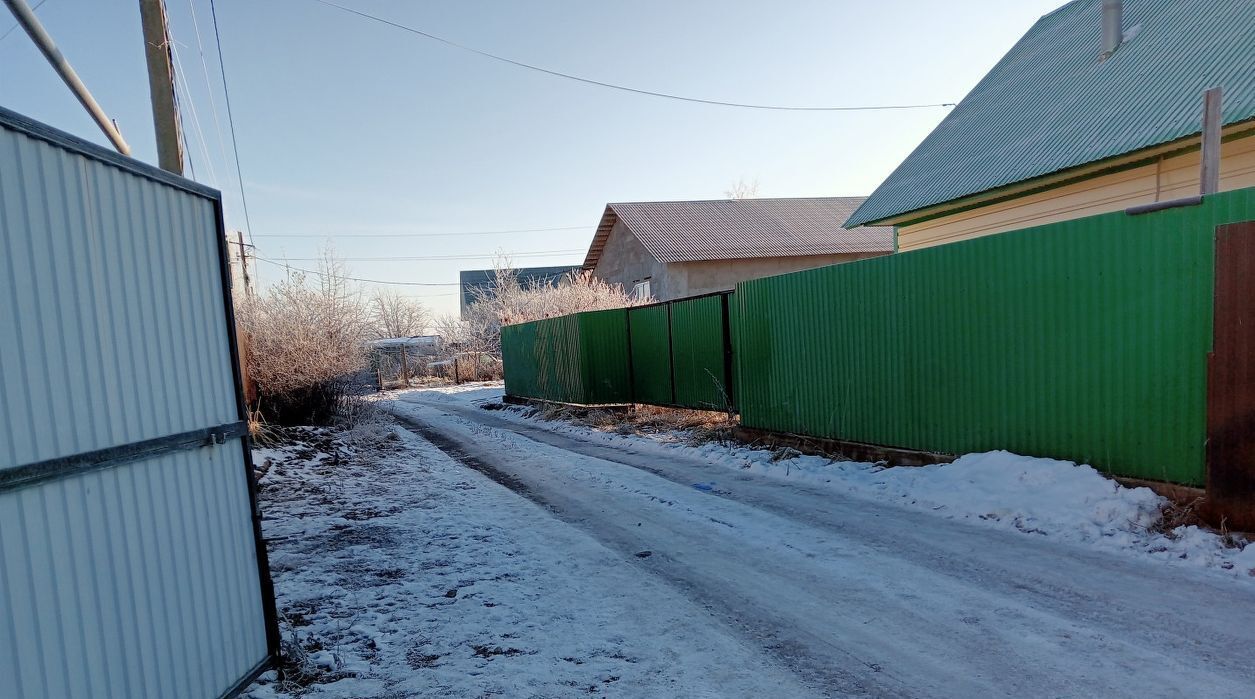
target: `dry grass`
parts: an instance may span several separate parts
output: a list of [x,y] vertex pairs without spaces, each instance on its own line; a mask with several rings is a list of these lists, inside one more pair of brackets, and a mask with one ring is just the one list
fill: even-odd
[[1178,538],[1177,529],[1181,527],[1193,526],[1217,532],[1226,548],[1242,548],[1248,543],[1245,537],[1229,530],[1226,520],[1222,518],[1217,528],[1202,517],[1201,512],[1205,504],[1205,498],[1199,497],[1187,502],[1178,502],[1168,499],[1161,509],[1160,519],[1148,528],[1149,532],[1160,534],[1170,539]]
[[624,435],[639,434],[659,434],[673,432],[684,434],[688,443],[698,445],[709,442],[729,443],[734,422],[726,412],[680,409],[641,405],[625,408],[589,408],[551,404],[539,409],[538,415],[547,420],[563,420],[600,430]]
[[1176,538],[1175,530],[1180,527],[1193,525],[1203,527],[1207,526],[1199,514],[1205,498],[1199,497],[1187,503],[1179,503],[1168,499],[1161,509],[1160,519],[1148,529],[1152,532],[1161,534],[1169,538]]

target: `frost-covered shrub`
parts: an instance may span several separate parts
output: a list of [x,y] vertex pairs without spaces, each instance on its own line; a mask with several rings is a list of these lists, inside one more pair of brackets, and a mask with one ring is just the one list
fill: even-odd
[[248,371],[258,390],[258,409],[269,421],[280,424],[326,424],[332,420],[349,389],[353,376],[366,366],[365,342],[370,328],[370,314],[333,262],[324,264],[316,283],[310,283],[304,274],[296,272],[241,305],[240,322],[248,338]]
[[552,285],[530,286],[521,281],[516,270],[502,263],[495,269],[495,282],[492,286],[474,291],[476,299],[471,305],[465,319],[446,318],[439,322],[438,331],[453,351],[465,353],[481,353],[500,358],[500,333],[502,326],[582,312],[626,307],[646,303],[650,299],[638,299],[618,285],[612,285],[594,277],[587,271],[576,272]]

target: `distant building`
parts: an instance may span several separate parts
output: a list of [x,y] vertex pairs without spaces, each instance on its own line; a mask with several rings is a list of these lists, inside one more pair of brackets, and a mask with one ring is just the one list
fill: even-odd
[[841,226],[865,197],[800,198],[614,203],[607,205],[583,266],[599,279],[618,285],[640,297],[662,301],[732,288],[740,281],[893,253],[893,229],[876,227],[846,230]]
[[[465,320],[470,305],[479,299],[479,291],[493,288],[496,284],[496,270],[465,270],[460,272],[460,305],[461,317]],[[522,268],[515,270],[521,285],[526,288],[555,285],[569,274],[582,269],[578,266],[567,266]]]
[[1255,186],[1255,3],[1251,0],[1126,0],[1122,3],[1076,0],[1042,17],[1010,50],[845,223],[849,226],[888,225],[896,226],[900,252],[1200,194],[1200,148],[1204,90],[1217,85],[1223,92],[1219,191]]

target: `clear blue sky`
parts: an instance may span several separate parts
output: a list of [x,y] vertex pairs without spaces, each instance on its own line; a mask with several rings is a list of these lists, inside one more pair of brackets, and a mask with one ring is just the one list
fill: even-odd
[[[330,241],[344,258],[486,254],[585,249],[607,201],[718,198],[739,178],[759,180],[760,196],[867,195],[946,113],[940,108],[898,112],[766,112],[678,102],[589,86],[491,61],[306,0],[218,0],[218,13],[253,233],[261,255],[274,259],[314,257]],[[953,102],[959,100],[1038,17],[1064,3],[1060,0],[780,0],[636,0],[632,2],[457,0],[423,2],[337,0],[347,5],[515,59],[608,82],[717,100],[806,105],[847,105]],[[156,162],[136,0],[48,0],[37,14],[143,161]],[[188,144],[198,179],[224,190],[229,228],[245,227],[229,145],[219,141],[212,108],[228,134],[208,0],[167,0],[172,32],[206,143],[203,147],[185,104]],[[107,145],[99,131],[19,29],[0,42],[0,105]],[[350,262],[354,276],[414,282],[455,282],[458,270],[491,266],[483,260]],[[459,232],[571,226],[579,230],[423,238],[364,238],[362,234]],[[452,287],[395,287],[443,313],[457,309]],[[579,263],[583,253],[515,258],[519,266]],[[196,10],[207,69],[203,70],[192,10]],[[263,263],[258,269],[264,282],[282,273]],[[0,8],[0,34],[14,24]]]

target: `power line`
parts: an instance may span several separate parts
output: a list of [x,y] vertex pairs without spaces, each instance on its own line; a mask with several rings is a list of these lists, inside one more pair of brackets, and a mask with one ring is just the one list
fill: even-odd
[[546,232],[576,230],[588,230],[588,225],[578,226],[499,230],[425,233],[400,233],[386,234],[382,233],[352,234],[321,234],[317,233],[301,234],[258,234],[253,237],[282,238],[316,238],[333,237],[356,238],[416,238],[507,234],[537,232]]
[[211,14],[222,82],[235,163],[246,230],[251,242],[252,238],[251,225],[239,157],[238,146],[228,85],[225,69],[225,63],[221,45],[215,0],[209,0]]
[[[336,257],[336,261],[351,262],[384,262],[407,261],[447,261],[485,259],[491,259],[502,256],[512,258],[529,258],[566,255],[587,252],[584,248],[574,249],[546,251],[538,251],[511,253],[503,255],[485,254],[419,256],[358,257]],[[316,261],[324,259],[320,257],[292,257],[287,259],[294,261]]]
[[[20,23],[16,23],[3,33],[3,35],[0,35],[0,40],[1,42],[20,26]],[[48,0],[41,0],[30,8],[32,12],[33,12],[39,9]]]
[[[432,286],[461,286],[460,282],[439,283],[405,282],[380,280],[334,275],[339,278],[353,281],[389,285],[412,286],[421,286],[425,287]],[[323,272],[299,267],[257,256],[255,255],[253,259],[262,261],[280,267],[287,269],[315,275],[315,276],[326,277],[330,276]]]
[[425,31],[326,0],[314,0],[321,4],[442,43],[449,46],[518,67],[595,86],[655,97],[718,106],[765,110],[788,111],[864,111],[917,109],[955,106],[954,103],[906,104],[898,105],[816,106],[771,105],[731,102],[691,97],[620,85],[561,72],[484,51],[429,33]]
[[[172,37],[170,46],[178,79],[176,87],[181,87],[187,102],[188,109],[192,117],[192,122],[199,140],[202,153],[205,157],[205,163],[209,171],[209,176],[214,183],[218,184],[219,180],[209,152],[208,146],[190,90],[190,84],[182,67],[178,49],[178,44]],[[189,150],[188,157],[189,164],[192,164],[192,157]],[[183,99],[176,99],[181,107]],[[187,129],[182,125],[184,133]],[[195,173],[193,168],[193,177],[195,180]]]
[[[210,78],[205,53],[203,38],[199,28],[198,12],[194,0],[188,0],[189,11],[192,18],[194,33],[196,37],[199,60],[202,67],[202,74],[205,80],[214,125],[217,138],[218,150],[223,159],[224,166],[229,167],[231,160],[226,153],[225,142],[216,105],[216,99],[214,87]],[[242,198],[242,183],[237,182],[237,186],[241,189]]]

